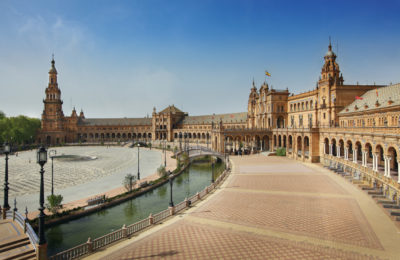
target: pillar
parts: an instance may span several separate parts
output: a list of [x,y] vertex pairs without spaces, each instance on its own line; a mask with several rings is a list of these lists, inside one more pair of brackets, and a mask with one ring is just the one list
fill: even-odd
[[344,159],[347,160],[348,160],[349,148],[347,147],[345,147],[344,152]]
[[325,156],[326,152],[326,148],[325,143],[322,143],[323,147],[323,153]]
[[400,185],[400,159],[398,162],[398,182]]
[[340,158],[340,155],[341,147],[339,144],[337,147],[337,157]]
[[386,156],[385,159],[385,169],[386,177],[391,178],[390,169],[390,162],[392,158],[390,156]]
[[375,157],[376,159],[376,155],[374,152],[373,157],[373,161],[372,159],[373,164],[372,169],[374,171],[376,171],[376,162]]
[[358,150],[357,149],[353,149],[353,162],[356,163],[357,163],[357,154]]
[[329,144],[329,155],[332,155],[333,153],[333,144]]

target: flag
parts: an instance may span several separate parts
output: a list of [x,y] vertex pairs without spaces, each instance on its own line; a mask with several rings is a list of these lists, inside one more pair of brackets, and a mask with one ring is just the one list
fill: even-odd
[[267,76],[271,76],[271,74],[267,71],[265,71],[265,75]]
[[358,96],[356,96],[355,99],[358,100],[363,100],[363,98]]

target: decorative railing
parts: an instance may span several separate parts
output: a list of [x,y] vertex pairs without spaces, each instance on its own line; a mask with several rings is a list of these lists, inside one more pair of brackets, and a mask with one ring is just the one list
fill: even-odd
[[147,218],[125,227],[125,224],[122,228],[100,237],[93,240],[89,238],[87,242],[49,257],[50,260],[61,260],[78,258],[91,253],[99,249],[122,239],[127,238],[133,234],[141,231],[149,227],[153,224],[160,222],[177,213],[189,207],[207,195],[211,191],[228,175],[230,168],[228,164],[228,170],[225,170],[215,181],[215,182],[208,186],[202,191],[188,198],[174,206],[153,215],[152,214]]
[[30,224],[29,224],[27,219],[22,216],[17,210],[10,210],[6,212],[6,218],[8,219],[12,219],[17,222],[24,231],[28,237],[35,250],[36,250],[36,244],[38,244],[39,240],[37,235],[34,231]]

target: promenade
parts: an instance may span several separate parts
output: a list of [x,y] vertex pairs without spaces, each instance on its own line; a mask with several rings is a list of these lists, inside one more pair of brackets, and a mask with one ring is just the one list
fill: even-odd
[[231,157],[233,165],[232,173],[221,187],[203,201],[186,211],[149,230],[88,257],[87,259],[155,259],[159,258],[174,259],[400,259],[400,231],[390,219],[367,194],[341,177],[317,165],[305,164],[283,157],[266,157],[261,155]]

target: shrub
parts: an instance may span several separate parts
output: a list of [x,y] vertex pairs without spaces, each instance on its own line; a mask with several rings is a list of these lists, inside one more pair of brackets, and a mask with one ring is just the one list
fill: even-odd
[[286,149],[283,147],[279,148],[276,150],[276,155],[279,156],[285,156],[286,154]]
[[158,172],[159,177],[163,177],[166,176],[166,172],[167,174],[165,167],[166,166],[161,165],[157,170],[157,174]]
[[131,192],[133,188],[133,187],[136,183],[136,176],[135,176],[131,174],[127,174],[124,179],[123,184],[125,188],[128,192]]
[[63,196],[61,195],[48,195],[47,198],[48,204],[46,204],[46,208],[54,214],[56,213],[58,209],[62,208],[62,204],[61,203],[63,199]]

